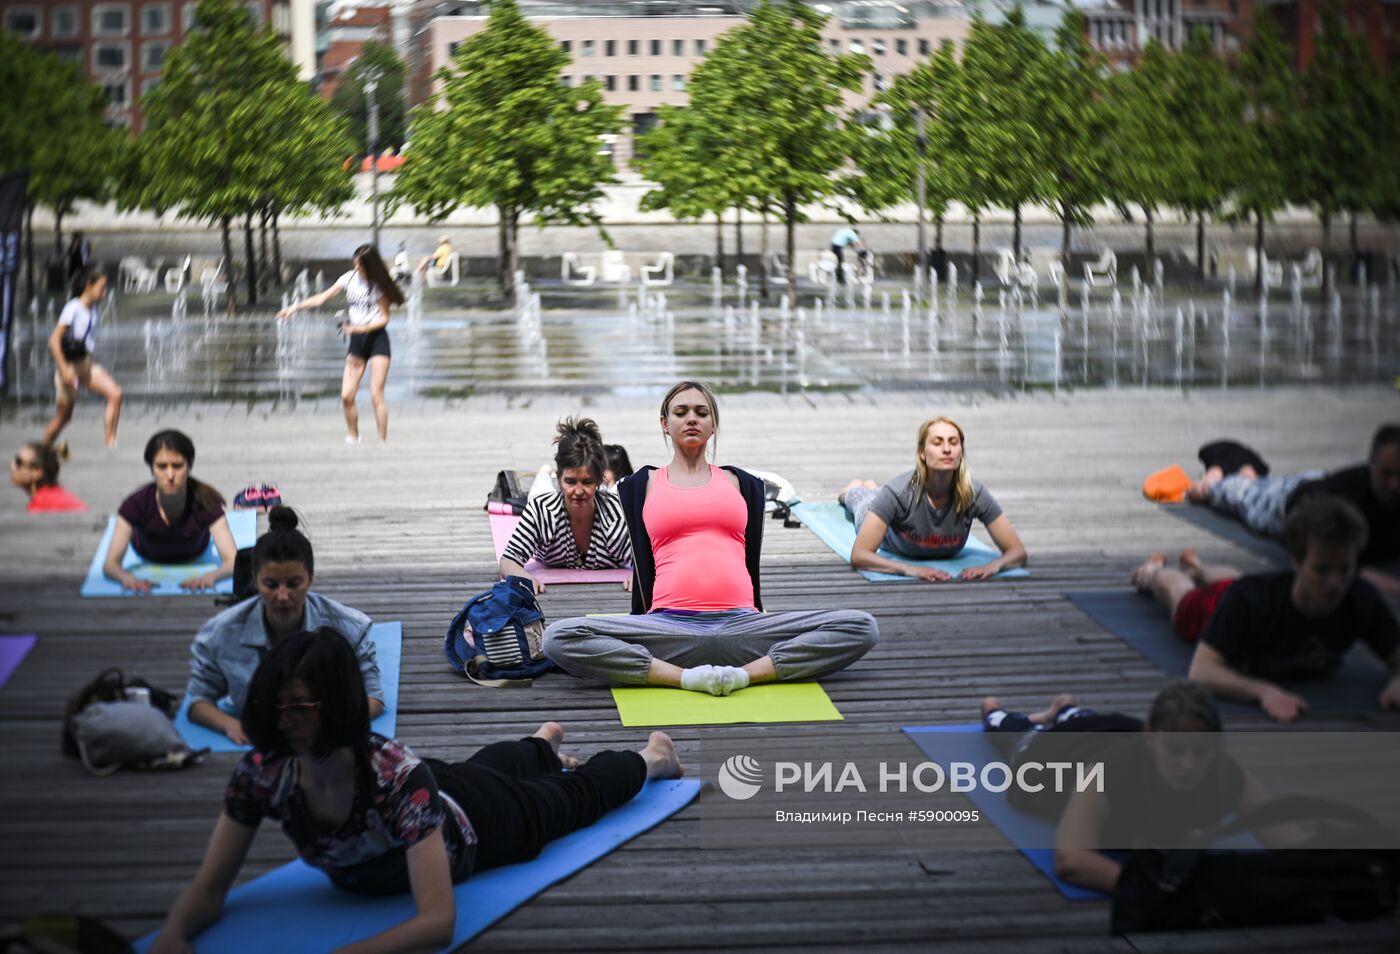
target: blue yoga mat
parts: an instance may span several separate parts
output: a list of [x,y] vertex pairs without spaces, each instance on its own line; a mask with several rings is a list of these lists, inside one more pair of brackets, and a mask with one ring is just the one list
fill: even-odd
[[[402,652],[402,625],[399,621],[372,624],[369,637],[374,641],[384,697],[385,711],[371,722],[371,730],[390,739],[395,736]],[[191,699],[186,695],[175,718],[175,728],[190,747],[197,750],[207,748],[214,752],[233,752],[248,751],[250,747],[236,745],[223,734],[191,722],[187,714]]]
[[1290,562],[1287,552],[1279,542],[1256,534],[1236,519],[1214,510],[1208,506],[1191,504],[1168,504],[1159,508],[1167,513],[1215,536],[1249,551],[1262,558],[1278,565],[1288,566]]
[[[193,948],[202,954],[241,954],[254,949],[261,954],[316,954],[362,940],[402,922],[416,914],[411,894],[382,898],[358,896],[333,887],[324,874],[296,860],[231,891],[220,920],[193,939]],[[484,872],[455,887],[457,918],[453,940],[443,951],[456,949],[543,890],[578,871],[677,812],[695,798],[702,784],[699,780],[682,779],[649,782],[633,800],[611,812],[591,826],[549,843],[534,861]],[[137,950],[144,953],[154,940],[154,932],[137,941]]]
[[[1067,883],[1054,876],[1054,848],[1034,847],[1054,844],[1055,823],[1035,816],[1025,814],[1012,807],[1006,793],[993,793],[979,786],[967,794],[985,818],[994,824],[1033,866],[1045,876],[1063,896],[1070,900],[1104,900],[1108,897],[1100,892]],[[966,724],[930,726],[907,726],[902,730],[930,758],[946,759],[948,755],[946,744],[936,750],[928,736],[932,734],[955,733],[976,733],[978,740],[958,749],[958,756],[976,764],[979,772],[984,764],[1006,760],[987,737],[980,723]]]
[[[183,590],[179,585],[181,581],[216,569],[221,561],[211,538],[209,548],[201,558],[191,563],[174,565],[146,563],[129,544],[122,562],[123,568],[137,577],[158,584],[146,596],[208,595],[211,591],[200,592]],[[133,596],[142,595],[123,589],[120,583],[105,576],[102,568],[116,528],[117,517],[112,514],[109,518],[105,532],[91,561],[80,592],[85,597]],[[253,511],[225,511],[236,548],[251,547],[257,542],[257,514]],[[219,581],[212,592],[218,594],[232,594],[232,577]]]
[[[848,563],[856,537],[856,529],[839,503],[802,503],[792,507],[792,513],[825,544]],[[913,565],[932,567],[944,570],[956,577],[963,569],[984,564],[998,557],[1001,552],[970,535],[959,556],[953,559],[937,560],[912,559],[890,552],[883,548],[877,551],[880,556]],[[867,579],[877,582],[912,581],[912,577],[861,569],[861,574]],[[1023,568],[1013,568],[996,573],[996,578],[1029,576],[1029,571]]]
[[[1150,598],[1130,589],[1068,593],[1067,599],[1106,630],[1123,640],[1170,676],[1186,677],[1195,648],[1176,635],[1165,609]],[[1357,645],[1346,654],[1340,668],[1325,680],[1280,680],[1280,687],[1304,697],[1313,711],[1374,710],[1380,693],[1392,674],[1365,647]],[[1234,712],[1259,711],[1256,705],[1220,699],[1221,708]]]

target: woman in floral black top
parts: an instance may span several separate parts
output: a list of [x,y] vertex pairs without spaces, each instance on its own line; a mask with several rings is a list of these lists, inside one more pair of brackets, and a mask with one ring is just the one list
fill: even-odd
[[321,869],[341,888],[369,895],[412,891],[418,913],[407,921],[353,946],[355,952],[439,949],[451,940],[456,920],[452,886],[478,871],[534,858],[545,843],[586,825],[635,796],[647,778],[675,778],[683,772],[669,736],[655,731],[641,752],[606,751],[581,764],[558,752],[564,729],[551,721],[525,740],[490,744],[462,763],[418,758],[405,744],[370,733],[367,698],[354,653],[344,635],[324,627],[284,638],[271,648],[250,682],[242,725],[254,748],[238,765],[226,791],[224,808],[197,876],[177,899],[151,950],[155,953],[190,950],[190,938],[217,919],[263,817],[279,821],[306,863]]

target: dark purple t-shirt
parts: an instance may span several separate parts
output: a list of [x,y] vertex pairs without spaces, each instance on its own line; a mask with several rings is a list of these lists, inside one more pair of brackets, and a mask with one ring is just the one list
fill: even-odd
[[188,495],[184,513],[167,525],[162,518],[157,501],[157,488],[154,482],[141,487],[122,502],[118,515],[133,527],[132,545],[141,557],[149,562],[171,564],[191,562],[204,554],[210,543],[209,527],[225,515],[223,509],[207,510],[199,506],[193,492]]

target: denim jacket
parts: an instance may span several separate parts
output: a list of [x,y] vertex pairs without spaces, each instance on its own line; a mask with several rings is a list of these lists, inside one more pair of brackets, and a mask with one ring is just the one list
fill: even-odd
[[[219,613],[200,628],[191,646],[191,670],[185,693],[193,700],[205,700],[217,705],[226,695],[233,701],[232,714],[241,713],[252,676],[270,645],[264,622],[261,599],[254,596]],[[371,621],[368,615],[311,591],[307,595],[303,628],[311,631],[321,626],[331,626],[346,636],[356,653],[368,696],[384,701],[374,642],[369,637]]]

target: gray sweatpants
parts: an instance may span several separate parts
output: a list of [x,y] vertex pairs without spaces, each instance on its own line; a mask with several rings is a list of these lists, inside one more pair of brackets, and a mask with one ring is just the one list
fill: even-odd
[[1277,540],[1281,538],[1286,515],[1285,510],[1288,497],[1301,485],[1325,476],[1325,472],[1319,470],[1290,474],[1251,478],[1236,474],[1221,479],[1210,487],[1209,507],[1235,518],[1256,534]]
[[811,679],[841,670],[867,653],[878,641],[878,625],[872,616],[862,611],[835,609],[818,611],[743,614],[721,623],[688,621],[683,618],[655,614],[572,618],[555,621],[544,633],[544,654],[572,675],[591,677],[612,684],[645,685],[653,657],[686,668],[705,664],[739,666],[770,655],[781,681]]

